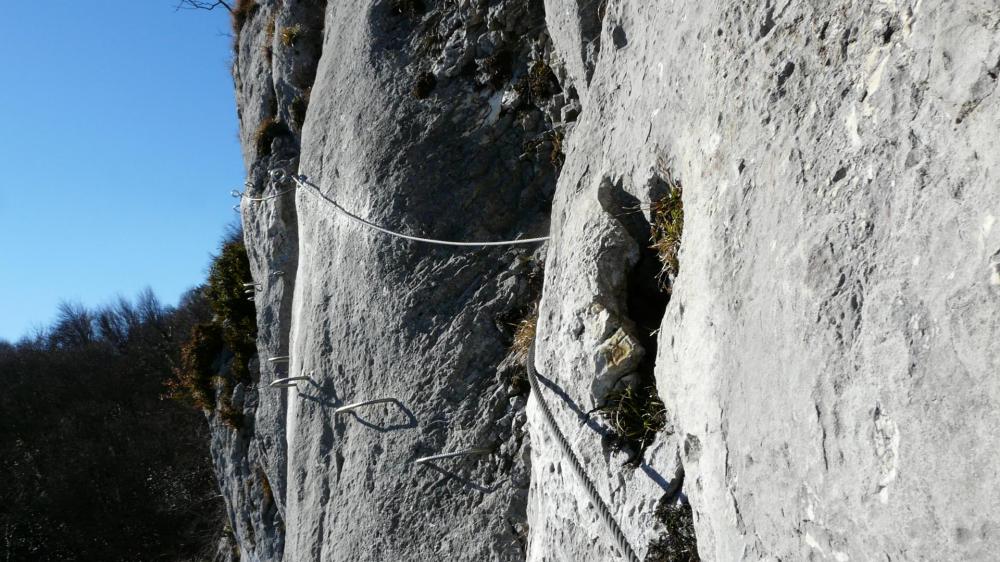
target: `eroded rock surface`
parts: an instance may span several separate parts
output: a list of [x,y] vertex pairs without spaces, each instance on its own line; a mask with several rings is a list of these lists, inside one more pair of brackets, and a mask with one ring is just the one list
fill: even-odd
[[[336,560],[613,560],[621,553],[565,462],[509,348],[514,323],[531,312],[544,262],[536,351],[544,398],[637,555],[655,560],[665,532],[657,507],[691,501],[700,558],[707,560],[991,560],[1000,550],[997,480],[1000,433],[997,333],[1000,297],[1000,191],[996,187],[1000,13],[991,2],[900,1],[849,5],[785,2],[440,2],[401,0],[374,2],[261,2],[237,38],[236,85],[252,196],[296,192],[241,207],[259,294],[260,357],[289,354],[288,368],[263,361],[259,384],[240,390],[253,426],[235,437],[218,428],[214,447],[237,541],[246,560]],[[644,451],[620,447],[604,414],[589,413],[624,383],[654,378],[669,421]],[[671,181],[683,185],[684,225],[678,275],[665,283],[649,250],[650,207]],[[457,249],[398,240],[346,220],[323,196],[382,226],[421,237],[492,240],[552,233],[547,248]],[[494,453],[415,466],[418,456],[486,446]],[[307,175],[324,195],[268,176],[274,168]],[[288,374],[312,376],[296,390],[264,389],[265,383]],[[337,406],[376,397],[396,401],[337,415]],[[270,520],[261,515],[262,478],[264,473],[275,498]]]

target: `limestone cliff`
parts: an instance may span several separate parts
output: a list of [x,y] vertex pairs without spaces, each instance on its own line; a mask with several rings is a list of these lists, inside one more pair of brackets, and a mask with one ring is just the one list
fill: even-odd
[[[1000,191],[996,186],[1000,12],[992,2],[620,2],[580,0],[376,1],[273,0],[239,2],[234,73],[248,181],[241,209],[257,291],[259,382],[233,396],[249,421],[239,432],[216,425],[213,450],[242,560],[613,560],[626,555],[619,542],[647,560],[684,560],[673,541],[689,503],[699,555],[703,560],[991,560],[999,554],[1000,357],[994,345],[1000,323]],[[666,417],[649,439],[624,439],[611,411],[624,392],[650,393],[637,402],[651,409],[662,398]],[[670,193],[681,197],[684,217],[679,256],[666,273],[654,249],[660,201]],[[547,245],[467,248],[430,245],[386,235],[338,213],[333,202],[382,228],[447,241],[552,236]],[[537,309],[534,363],[542,384],[529,394],[513,327]],[[597,492],[594,498],[572,468],[538,402],[543,398]],[[421,464],[416,458],[471,448],[488,452]],[[391,400],[345,413],[335,408],[371,398]],[[291,388],[269,388],[268,383],[289,376],[310,377]],[[292,180],[302,173],[315,189]]]

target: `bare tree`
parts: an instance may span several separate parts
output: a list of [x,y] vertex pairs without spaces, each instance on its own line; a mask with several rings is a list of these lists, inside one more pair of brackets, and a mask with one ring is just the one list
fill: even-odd
[[233,13],[233,9],[228,2],[221,0],[180,0],[176,8],[177,10],[184,9],[198,9],[211,11],[220,6],[223,7],[231,13]]

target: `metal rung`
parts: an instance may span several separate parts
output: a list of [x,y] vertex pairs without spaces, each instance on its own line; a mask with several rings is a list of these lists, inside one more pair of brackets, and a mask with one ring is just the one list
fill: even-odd
[[416,459],[413,463],[421,464],[435,460],[462,456],[479,455],[484,455],[492,452],[492,448],[475,447],[464,450],[428,456]]
[[271,273],[270,272],[270,276],[275,277],[282,276],[284,275],[284,271],[279,270]]
[[286,355],[287,356],[280,356],[272,357],[268,358],[268,362],[277,363],[288,363],[290,358]]
[[347,413],[361,407],[382,403],[392,403],[397,401],[393,398],[381,398],[358,402],[339,407],[333,410],[333,414]]
[[312,380],[310,376],[296,376],[292,377],[288,377],[276,379],[267,385],[271,388],[285,388],[296,387],[295,381],[310,381]]
[[253,301],[255,300],[253,296],[247,298],[247,301]]
[[260,282],[249,282],[241,284],[245,287],[249,288],[251,287],[258,288],[262,285],[261,284]]

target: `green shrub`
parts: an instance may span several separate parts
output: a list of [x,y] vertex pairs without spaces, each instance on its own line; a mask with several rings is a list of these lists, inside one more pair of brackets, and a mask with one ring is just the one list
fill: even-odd
[[194,326],[187,341],[182,345],[180,353],[180,366],[174,368],[174,379],[168,383],[168,396],[190,402],[205,411],[212,411],[216,408],[215,380],[219,372],[219,361],[224,348],[222,329],[217,323],[201,323]]
[[243,284],[251,277],[249,261],[241,234],[236,232],[222,246],[220,254],[213,259],[204,295],[213,314],[212,321],[198,324],[192,329],[190,337],[181,347],[180,366],[174,370],[174,379],[168,384],[169,396],[190,402],[208,412],[217,412],[224,423],[235,428],[242,427],[243,413],[231,404],[232,393],[237,383],[249,384],[253,382],[249,366],[256,352],[256,310],[253,302],[248,300]]
[[215,321],[221,324],[224,343],[234,356],[230,369],[234,379],[248,384],[251,380],[248,364],[256,352],[256,312],[254,303],[248,300],[243,284],[251,278],[249,260],[241,237],[229,240],[223,245],[220,253],[214,260],[210,270],[206,292],[209,303],[216,317]]

